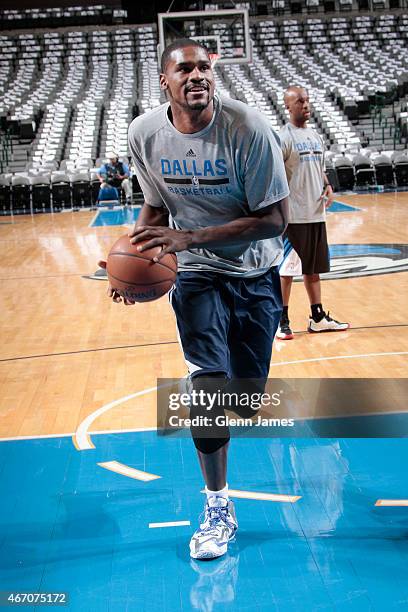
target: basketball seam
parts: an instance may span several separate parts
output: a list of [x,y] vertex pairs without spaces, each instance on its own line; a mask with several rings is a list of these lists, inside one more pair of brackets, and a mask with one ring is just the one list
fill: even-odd
[[109,256],[115,255],[119,256],[132,257],[144,260],[144,261],[148,261],[155,264],[155,265],[159,265],[176,273],[177,269],[175,270],[169,266],[163,263],[159,262],[153,262],[151,258],[145,257],[143,257],[143,255],[128,253],[116,252],[112,252],[108,254],[110,255]]
[[168,278],[155,282],[151,282],[147,283],[145,282],[141,283],[129,282],[119,278],[113,274],[109,273],[109,276],[117,281],[128,285],[129,286],[140,286],[149,287],[153,285],[157,285],[166,282],[170,281],[174,283],[174,279],[172,278]]

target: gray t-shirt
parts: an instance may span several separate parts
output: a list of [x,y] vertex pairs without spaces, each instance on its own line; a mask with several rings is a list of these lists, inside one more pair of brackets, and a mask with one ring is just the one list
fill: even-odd
[[[134,119],[129,128],[129,145],[135,167],[136,174],[147,204],[151,206],[166,206],[170,214],[170,225],[176,229],[187,230],[223,225],[283,199],[289,192],[279,140],[266,118],[256,110],[238,101],[215,96],[213,118],[209,125],[199,132],[191,134],[180,133],[172,124],[168,116],[169,102]],[[206,270],[247,277],[260,275],[281,262],[282,246],[281,237],[259,241],[245,242],[239,245],[212,248],[196,248],[178,253],[178,266],[181,271]]]
[[279,132],[290,192],[289,199],[289,223],[301,223],[320,222],[325,220],[325,206],[321,198],[324,186],[324,142],[320,135],[311,127],[299,128],[288,122]]

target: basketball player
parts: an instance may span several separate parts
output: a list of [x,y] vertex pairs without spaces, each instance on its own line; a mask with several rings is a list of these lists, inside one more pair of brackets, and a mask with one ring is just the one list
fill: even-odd
[[[186,362],[194,389],[207,391],[220,388],[231,379],[266,379],[269,371],[273,338],[281,316],[281,296],[278,266],[281,260],[281,235],[286,227],[288,186],[279,141],[267,120],[257,111],[240,102],[222,98],[215,94],[214,76],[207,50],[197,41],[179,39],[164,50],[161,62],[160,87],[167,95],[169,102],[135,119],[129,127],[129,144],[138,180],[144,194],[145,202],[131,236],[132,243],[147,240],[140,250],[163,244],[162,254],[178,252],[178,276],[170,297]],[[191,429],[206,487],[206,502],[204,519],[190,541],[190,555],[197,559],[208,559],[223,555],[238,526],[226,479],[229,431],[226,427],[215,437],[204,437]],[[110,289],[110,294],[116,302],[121,298]]]
[[301,273],[311,306],[311,315],[309,319],[308,331],[313,333],[343,331],[349,327],[349,323],[341,323],[331,318],[322,308],[320,273],[330,271],[330,263],[325,220],[325,209],[333,200],[333,192],[324,170],[324,143],[320,135],[306,124],[310,118],[310,106],[308,91],[301,87],[291,86],[286,91],[284,97],[285,106],[289,112],[290,120],[280,131],[281,144],[290,191],[289,200],[289,222],[285,235],[285,259],[280,269],[283,304],[283,310],[277,337],[286,340],[293,339],[288,312],[288,307],[293,277]]

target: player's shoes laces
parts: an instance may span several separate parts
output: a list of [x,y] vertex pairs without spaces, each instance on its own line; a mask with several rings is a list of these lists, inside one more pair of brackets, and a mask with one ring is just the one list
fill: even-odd
[[317,322],[311,317],[309,317],[309,323],[308,330],[310,333],[331,332],[343,331],[349,328],[349,323],[342,323],[335,320],[330,317],[329,313],[323,313],[323,317]]
[[195,559],[210,559],[222,556],[227,552],[228,543],[233,539],[238,526],[233,502],[221,497],[213,496],[208,499],[204,511],[203,517],[204,519],[200,526],[193,535],[190,542],[190,556]]
[[292,331],[290,327],[290,323],[288,318],[282,318],[279,325],[276,335],[277,338],[283,340],[289,340],[294,338],[293,332]]

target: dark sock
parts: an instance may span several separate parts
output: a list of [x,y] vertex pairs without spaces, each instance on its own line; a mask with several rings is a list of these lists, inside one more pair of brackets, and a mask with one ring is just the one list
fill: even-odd
[[312,317],[315,322],[319,322],[320,321],[324,318],[325,314],[325,313],[320,302],[319,304],[312,304],[311,307],[311,311]]
[[283,322],[287,322],[289,321],[288,314],[288,306],[283,306],[283,308],[280,321]]

